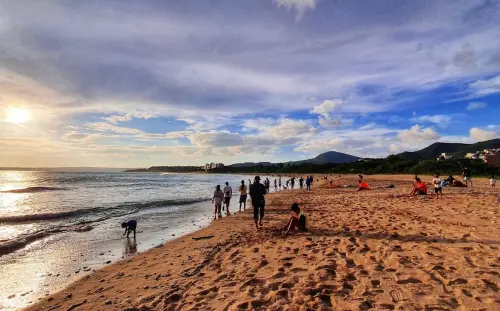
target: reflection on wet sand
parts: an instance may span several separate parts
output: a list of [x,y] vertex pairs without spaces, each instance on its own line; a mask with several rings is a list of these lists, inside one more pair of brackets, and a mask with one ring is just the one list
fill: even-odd
[[136,253],[137,253],[137,246],[136,239],[134,238],[127,238],[126,242],[125,243],[125,253],[128,255],[132,255]]

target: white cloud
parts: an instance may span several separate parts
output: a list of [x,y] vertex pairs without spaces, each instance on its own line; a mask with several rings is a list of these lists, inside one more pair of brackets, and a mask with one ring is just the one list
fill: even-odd
[[255,119],[249,119],[245,120],[242,124],[243,128],[247,130],[254,130],[263,129],[272,126],[276,125],[278,122],[278,120],[274,118],[257,118]]
[[145,119],[149,119],[155,117],[155,113],[150,113],[143,111],[136,111],[128,113],[119,115],[114,115],[104,118],[107,122],[115,124],[121,122],[126,122],[131,120],[134,118]]
[[107,123],[103,122],[94,122],[90,123],[86,123],[86,125],[89,129],[104,132],[112,132],[122,134],[142,134],[143,132],[137,129],[125,127],[122,127]]
[[491,94],[500,93],[500,75],[489,79],[479,80],[470,84],[469,83],[469,87],[474,94],[477,95],[487,95]]
[[421,123],[432,123],[436,124],[445,125],[449,124],[452,120],[451,116],[445,115],[426,115],[422,116],[416,116],[411,119],[412,122]]
[[316,5],[316,0],[273,0],[274,2],[279,7],[284,7],[289,10],[294,8],[297,12],[297,19],[303,18],[302,17],[306,10],[311,9],[315,9]]
[[237,133],[232,133],[228,131],[208,131],[210,132],[195,133],[188,136],[190,140],[195,146],[212,147],[221,147],[238,146],[244,143],[243,137]]
[[344,103],[342,100],[338,99],[333,99],[331,100],[326,100],[321,103],[321,104],[314,106],[312,110],[311,109],[311,113],[318,114],[327,114],[335,111],[341,107]]
[[353,119],[347,119],[333,118],[328,115],[324,115],[320,116],[318,121],[320,125],[321,126],[325,128],[334,128],[336,127],[349,125],[353,123]]
[[291,139],[289,138],[305,139],[310,136],[316,133],[317,129],[313,127],[310,123],[304,120],[297,120],[286,118],[281,118],[277,124],[264,129],[261,132],[261,136],[273,138],[278,139]]
[[494,139],[498,137],[498,133],[493,131],[482,130],[482,129],[475,127],[476,128],[471,128],[469,132],[470,137],[475,141],[482,141]]
[[469,103],[466,109],[470,111],[473,110],[479,109],[483,109],[487,107],[488,106],[487,103],[483,102],[472,102],[470,103]]
[[417,124],[413,126],[409,129],[405,130],[399,132],[398,137],[401,141],[411,144],[412,142],[419,141],[430,141],[439,139],[440,135],[436,131],[431,128],[424,128]]

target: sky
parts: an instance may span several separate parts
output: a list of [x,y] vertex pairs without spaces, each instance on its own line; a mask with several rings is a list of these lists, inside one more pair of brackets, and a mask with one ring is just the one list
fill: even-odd
[[208,162],[235,163],[249,161],[280,162],[310,158],[331,150],[363,157],[380,157],[423,148],[437,141],[471,143],[500,137],[500,1],[490,0],[388,0],[384,1],[290,0],[258,0],[58,1],[30,1],[4,0],[0,5],[0,166],[49,167],[71,166],[144,167],[155,165],[202,165]]

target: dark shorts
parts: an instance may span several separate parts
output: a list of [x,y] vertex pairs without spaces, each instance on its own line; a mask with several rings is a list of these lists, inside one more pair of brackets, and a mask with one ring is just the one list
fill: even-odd
[[436,188],[435,186],[434,190],[436,194],[437,193],[442,192],[442,187],[438,187]]
[[423,190],[417,190],[416,193],[418,195],[427,195],[427,193],[422,191]]
[[225,197],[224,200],[225,204],[228,205],[229,205],[231,198],[232,197]]
[[246,203],[247,197],[246,193],[245,195],[240,195],[239,203]]

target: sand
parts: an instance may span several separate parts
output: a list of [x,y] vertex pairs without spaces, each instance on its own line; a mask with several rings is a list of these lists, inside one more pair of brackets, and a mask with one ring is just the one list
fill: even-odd
[[[313,192],[289,191],[268,195],[265,221],[263,230],[256,231],[250,210],[214,222],[208,227],[121,262],[106,267],[87,276],[60,292],[41,300],[26,310],[371,310],[500,310],[500,189],[489,189],[486,180],[475,179],[475,188],[444,188],[444,200],[400,197],[411,190],[411,176],[366,176],[373,190],[356,193],[354,188],[331,189],[324,181],[313,184]],[[310,232],[281,237],[281,230],[289,216],[288,208],[295,200],[303,207],[309,218]],[[355,176],[344,176],[336,183],[356,185]],[[395,185],[394,189],[384,188],[391,183]],[[194,240],[205,235],[213,238]]]

